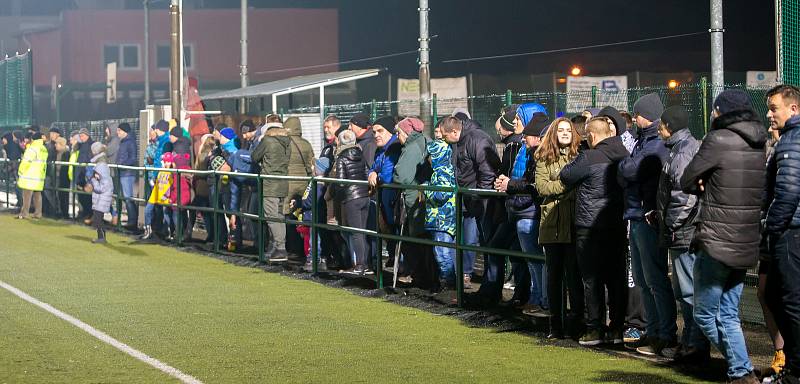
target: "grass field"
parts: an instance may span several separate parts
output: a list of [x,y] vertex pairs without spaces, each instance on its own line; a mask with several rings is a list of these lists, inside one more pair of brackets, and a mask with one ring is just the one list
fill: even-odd
[[[616,357],[599,352],[550,346],[530,336],[467,326],[457,320],[393,304],[378,299],[361,297],[342,290],[255,269],[235,266],[209,257],[155,245],[141,245],[128,238],[109,234],[110,245],[91,245],[92,229],[49,221],[18,221],[7,215],[0,215],[3,236],[0,248],[0,280],[205,383],[264,382],[288,383],[307,382],[330,383],[436,382],[547,383],[687,383],[695,380],[644,361]],[[53,315],[0,288],[0,383],[84,383],[175,382],[171,377],[123,353]]]

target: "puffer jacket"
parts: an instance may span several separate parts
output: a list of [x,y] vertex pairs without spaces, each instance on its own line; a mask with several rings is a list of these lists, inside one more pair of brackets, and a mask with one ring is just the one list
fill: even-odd
[[560,174],[560,179],[568,190],[577,189],[576,196],[577,202],[575,223],[577,227],[600,229],[613,229],[623,225],[623,192],[617,180],[618,163],[629,155],[618,135],[606,139],[597,144],[596,148],[583,150],[574,160],[563,168]]
[[[110,212],[113,196],[113,182],[105,153],[100,153],[92,158],[91,161],[94,165],[93,170],[94,174],[89,180],[92,186],[92,209],[104,213]],[[98,175],[99,179],[93,176]]]
[[641,130],[640,138],[636,143],[631,154],[620,162],[619,166],[618,181],[624,190],[625,198],[625,209],[623,219],[643,221],[645,214],[656,209],[656,203],[660,171],[668,155],[668,150],[664,145],[657,132],[661,120],[657,120],[647,127]]
[[536,162],[534,155],[536,148],[531,149],[526,149],[526,167],[523,177],[519,179],[513,179],[508,182],[506,193],[510,195],[506,200],[505,204],[509,218],[513,220],[528,219],[539,219],[539,207],[537,201],[539,198],[535,185]]
[[498,173],[511,177],[510,176],[512,172],[515,160],[519,151],[524,144],[523,138],[523,134],[512,134],[500,140],[504,144],[502,152],[501,164]]
[[770,162],[768,178],[773,181],[772,196],[766,219],[766,233],[781,234],[789,228],[800,228],[800,212],[797,208],[800,203],[800,116],[794,116],[787,121],[778,142],[775,147],[774,154],[770,158]]
[[[696,251],[701,250],[730,268],[743,269],[754,267],[759,253],[760,229],[760,214],[765,183],[765,153],[766,131],[755,112],[748,110],[738,110],[721,115],[712,122],[712,128],[706,136],[697,153],[687,166],[680,181],[684,192],[700,195],[700,208],[691,247]],[[703,180],[704,192],[698,186],[699,180]]]
[[[367,177],[361,148],[356,145],[350,145],[348,146],[340,146],[337,150],[336,160],[334,164],[334,178],[341,179],[366,181]],[[334,201],[339,204],[356,199],[369,196],[369,189],[367,184],[341,184],[335,183],[330,186]]]
[[[493,189],[493,184],[501,164],[492,140],[476,121],[467,119],[462,122],[462,131],[459,141],[453,145],[453,153],[450,159],[456,172],[457,183],[461,187],[485,189]],[[483,215],[485,208],[484,199],[476,199],[469,195],[465,195],[463,200],[464,210],[467,216],[476,217]]]
[[[429,231],[444,231],[455,237],[456,220],[455,199],[455,193],[443,191],[424,191],[426,212],[425,229]],[[433,171],[430,182],[424,183],[432,186],[445,187],[454,187],[456,183],[454,168],[450,161],[452,150],[450,146],[445,142],[441,140],[435,140],[427,144],[427,151],[429,152]]]
[[[402,150],[402,145],[394,134],[385,145],[377,149],[375,160],[373,166],[368,173],[375,172],[378,176],[379,184],[390,183],[394,183],[394,170]],[[383,188],[380,192],[382,214],[388,225],[395,225],[395,219],[393,210],[395,201],[397,198],[399,190],[392,188]]]
[[[120,140],[119,147],[117,154],[117,160],[116,164],[127,166],[134,166],[138,165],[138,150],[135,138],[129,135]],[[136,176],[136,171],[134,170],[124,169],[119,171],[121,176]]]
[[674,132],[670,138],[663,143],[669,150],[668,158],[665,162],[660,176],[657,201],[661,227],[661,245],[672,248],[689,248],[694,229],[691,222],[697,211],[697,197],[683,192],[680,180],[686,167],[692,159],[700,146],[700,142],[694,138],[687,127]]
[[[308,177],[313,176],[314,168],[314,151],[310,142],[302,137],[302,126],[299,118],[291,117],[284,122],[284,127],[288,132],[292,148],[288,169],[288,175],[293,176],[304,176]],[[293,213],[289,206],[292,199],[301,199],[308,183],[307,181],[289,181],[287,197],[284,201],[283,213],[286,215]]]
[[357,138],[357,144],[362,150],[362,156],[364,160],[365,166],[365,170],[369,170],[373,167],[377,150],[377,145],[374,133],[372,129],[368,129],[362,136]]
[[551,244],[572,243],[573,237],[575,214],[575,195],[574,190],[568,190],[561,181],[559,177],[560,171],[571,161],[567,149],[561,149],[559,158],[556,162],[548,164],[543,161],[536,161],[535,182],[535,187],[542,200],[540,207],[540,221],[539,244]]
[[[287,132],[284,128],[275,127],[269,129],[265,134],[256,148],[252,153],[251,158],[259,163],[261,175],[269,175],[286,176],[288,173],[289,162],[293,148]],[[288,194],[288,182],[284,180],[270,180],[264,179],[262,182],[262,189],[264,197],[272,197],[285,198]]]

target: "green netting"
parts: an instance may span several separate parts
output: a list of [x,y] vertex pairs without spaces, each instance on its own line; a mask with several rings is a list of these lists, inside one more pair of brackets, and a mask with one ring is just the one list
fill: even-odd
[[33,101],[32,92],[32,54],[30,52],[13,57],[0,61],[0,106],[0,127],[15,127],[24,126],[32,124],[32,105]]
[[796,85],[800,85],[800,6],[797,0],[781,0],[781,22],[782,26],[779,59],[782,62],[780,66],[782,69],[784,83]]

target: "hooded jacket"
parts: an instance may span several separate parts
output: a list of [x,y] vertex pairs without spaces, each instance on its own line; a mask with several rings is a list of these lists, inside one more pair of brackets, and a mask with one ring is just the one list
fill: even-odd
[[661,220],[662,240],[662,245],[672,248],[689,248],[694,228],[691,224],[697,210],[697,196],[684,193],[680,181],[685,169],[699,148],[700,142],[694,138],[687,127],[674,132],[664,143],[669,152],[660,175],[658,190],[657,205]]
[[768,178],[773,186],[766,218],[766,229],[768,233],[780,234],[788,229],[800,227],[800,211],[797,206],[800,202],[800,116],[794,116],[787,121],[778,142],[775,147],[774,154],[770,158]]
[[374,163],[377,150],[377,145],[373,131],[370,127],[361,137],[358,137],[356,143],[362,150],[362,154],[365,164],[365,170],[372,169]]
[[[291,157],[292,148],[291,141],[285,128],[274,127],[267,130],[267,131],[252,154],[252,161],[257,161],[260,165],[261,174],[285,176],[288,174],[289,161]],[[288,182],[285,180],[270,180],[264,179],[262,182],[262,189],[264,197],[270,197],[285,198],[288,194]]]
[[[425,229],[429,231],[441,231],[449,233],[451,236],[455,236],[456,221],[455,200],[455,193],[443,191],[428,191],[424,191],[426,212]],[[430,181],[427,185],[442,187],[454,187],[456,183],[454,168],[450,161],[452,154],[452,149],[447,143],[441,140],[436,140],[431,142],[426,146],[429,153],[432,167],[432,173]]]
[[624,189],[625,197],[625,209],[623,219],[628,220],[635,220],[640,221],[644,220],[645,214],[656,209],[656,200],[660,173],[663,164],[667,159],[669,152],[657,132],[661,120],[657,120],[641,130],[641,134],[631,154],[620,162],[619,166],[618,181]]
[[[684,192],[700,196],[700,207],[692,244],[693,250],[701,250],[730,268],[745,269],[755,266],[759,252],[761,208],[766,177],[765,156],[766,131],[757,115],[752,110],[738,110],[721,115],[712,122],[712,128],[706,136],[697,153],[687,166],[680,181]],[[698,183],[703,180],[704,191],[700,191]]]
[[109,127],[109,135],[105,144],[106,146],[106,157],[109,163],[113,164],[117,164],[119,147],[120,145],[120,139],[118,136],[117,129]]
[[89,176],[89,180],[92,186],[92,210],[98,211],[106,214],[110,211],[113,198],[113,183],[107,158],[105,152],[101,152],[90,159],[93,164],[93,175]]
[[[394,171],[402,150],[402,146],[398,140],[396,135],[392,135],[382,148],[380,146],[377,150],[374,164],[369,173],[374,172],[378,175],[379,184],[394,183]],[[394,205],[399,190],[392,188],[382,188],[380,195],[382,212],[388,225],[394,225],[395,219],[393,212]]]
[[18,171],[17,186],[21,189],[35,191],[42,191],[44,187],[46,172],[48,152],[42,139],[34,140],[25,151],[19,165]]
[[[333,176],[338,179],[355,180],[365,181],[367,177],[361,148],[357,145],[347,145],[337,148],[336,160],[334,164]],[[338,204],[369,196],[368,186],[365,184],[346,184],[334,183],[330,187],[334,201]]]
[[[400,155],[394,169],[393,182],[398,184],[415,185],[419,185],[428,181],[431,175],[431,168],[426,159],[428,155],[427,150],[427,140],[423,134],[419,132],[411,132],[402,148]],[[419,191],[410,189],[403,190],[404,197],[403,202],[408,220],[409,235],[414,235],[421,234],[424,230],[425,212],[424,205],[419,202]]]
[[576,196],[577,201],[575,223],[579,227],[597,229],[612,229],[623,226],[622,212],[623,208],[623,198],[622,189],[617,182],[617,172],[619,162],[629,155],[618,135],[601,141],[595,148],[582,151],[575,159],[561,170],[560,179],[568,190],[577,189]]
[[[313,176],[314,164],[314,151],[312,145],[302,137],[302,128],[300,120],[295,117],[290,117],[285,121],[284,126],[291,141],[292,150],[289,162],[288,171],[288,175],[293,176]],[[293,212],[289,207],[291,199],[301,199],[308,183],[307,181],[289,181],[287,199],[284,200],[284,214],[289,214]]]
[[[459,141],[453,145],[453,153],[451,157],[451,161],[455,169],[457,182],[459,186],[468,188],[493,189],[493,184],[501,164],[494,145],[491,139],[478,123],[471,119],[467,119],[462,122],[462,130]],[[464,209],[467,216],[476,217],[481,216],[486,208],[481,199],[477,199],[469,195],[464,195]]]

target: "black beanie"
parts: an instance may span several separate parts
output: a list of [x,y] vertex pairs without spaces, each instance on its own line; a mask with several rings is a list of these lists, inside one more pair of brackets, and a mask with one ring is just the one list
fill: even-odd
[[51,133],[56,133],[60,136],[62,136],[62,132],[59,128],[55,127],[53,127],[49,129],[50,134]]
[[131,127],[129,123],[124,122],[120,124],[119,123],[118,128],[127,133],[130,133],[131,131]]
[[177,138],[183,137],[183,131],[181,127],[180,126],[176,126],[170,130],[170,135],[172,136],[179,137]]
[[525,127],[522,133],[526,136],[542,136],[549,124],[549,118],[545,113],[537,112],[532,115],[531,119]]
[[641,97],[634,103],[633,110],[635,115],[638,115],[652,122],[658,120],[664,110],[663,104],[658,94],[654,93],[650,93]]
[[719,113],[721,115],[729,112],[741,110],[748,110],[752,111],[753,107],[749,96],[746,91],[739,89],[727,89],[720,93],[714,101],[713,106]]
[[374,126],[379,125],[386,129],[389,133],[395,134],[397,121],[393,116],[385,116],[376,120],[372,125]]
[[500,124],[502,129],[512,132],[515,131],[515,120],[517,116],[516,109],[510,109],[503,114],[500,118]]
[[678,105],[667,108],[661,116],[661,122],[667,125],[669,131],[673,133],[683,129],[688,128],[689,118],[688,112],[686,108],[682,106]]
[[356,113],[349,121],[349,123],[351,123],[363,129],[367,129],[369,126],[369,117],[367,114],[361,113]]

